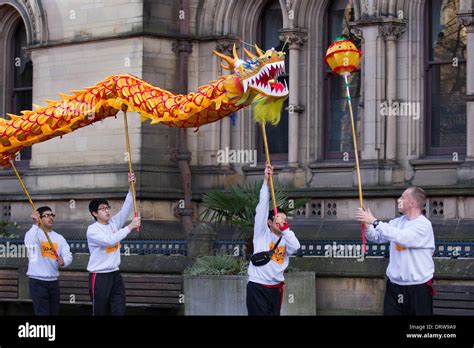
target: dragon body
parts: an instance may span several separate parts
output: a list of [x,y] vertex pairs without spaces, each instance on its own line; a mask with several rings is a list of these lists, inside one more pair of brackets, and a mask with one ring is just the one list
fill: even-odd
[[131,75],[112,75],[93,86],[77,91],[73,91],[71,95],[60,94],[60,101],[46,100],[48,106],[38,106],[32,111],[21,111],[22,115],[8,114],[10,120],[0,118],[0,166],[6,166],[22,148],[56,137],[65,135],[75,130],[116,115],[120,110],[140,113],[142,121],[150,120],[152,124],[160,123],[176,127],[197,127],[217,121],[253,103],[256,105],[257,114],[256,118],[264,118],[276,124],[279,118],[279,109],[288,95],[288,86],[277,81],[278,76],[284,72],[284,53],[273,49],[263,52],[256,46],[258,56],[244,49],[250,59],[242,60],[238,57],[234,45],[233,58],[216,52],[212,52],[228,63],[222,66],[233,72],[199,88],[197,92],[176,95],[168,91],[155,86],[144,80]]

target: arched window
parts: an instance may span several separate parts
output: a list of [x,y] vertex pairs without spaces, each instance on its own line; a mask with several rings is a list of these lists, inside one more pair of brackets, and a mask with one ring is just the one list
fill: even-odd
[[[284,42],[279,39],[279,30],[283,28],[283,20],[281,8],[278,0],[274,0],[269,2],[265,8],[259,20],[257,42],[262,49],[266,50],[273,47],[280,52],[283,48]],[[272,162],[277,161],[286,162],[288,159],[288,98],[283,107],[280,123],[275,127],[268,124],[266,128],[270,155]],[[265,162],[265,155],[260,130],[257,131],[257,142],[258,158],[259,162]],[[286,53],[286,71],[289,72],[289,61],[288,44],[284,49]],[[289,86],[288,75],[280,75],[279,81],[286,80]]]
[[[26,46],[28,45],[26,28],[20,13],[13,6],[7,5],[0,5],[0,117],[6,117],[6,113],[21,115],[21,110],[31,110],[32,106],[32,62],[26,50]],[[28,165],[31,155],[31,148],[25,148],[20,154],[18,166]]]
[[427,155],[451,155],[455,152],[459,154],[466,154],[466,63],[467,35],[466,28],[457,21],[457,12],[460,0],[432,0],[427,2],[428,19],[425,42],[427,62],[426,69],[426,121]]
[[[344,80],[338,75],[333,74],[328,66],[325,74],[324,99],[325,103],[324,110],[324,139],[325,159],[337,159],[342,160],[347,153],[353,159],[353,146],[351,124],[345,89]],[[326,28],[327,32],[324,44],[324,56],[328,45],[338,37],[342,36],[349,37],[360,49],[360,41],[350,33],[349,22],[353,21],[354,13],[352,4],[352,0],[332,0],[329,6],[326,15]],[[359,132],[358,104],[359,104],[361,82],[359,70],[349,75],[350,90],[357,132]]]
[[[27,39],[26,30],[24,24],[20,20],[12,37],[11,44],[11,50],[12,54],[9,59],[10,64],[7,65],[11,68],[10,80],[10,85],[9,92],[7,96],[7,112],[20,115],[22,110],[31,110],[32,106],[32,78],[33,71],[32,62],[25,49],[27,45]],[[31,147],[27,147],[21,151],[20,160],[22,161],[31,159]]]

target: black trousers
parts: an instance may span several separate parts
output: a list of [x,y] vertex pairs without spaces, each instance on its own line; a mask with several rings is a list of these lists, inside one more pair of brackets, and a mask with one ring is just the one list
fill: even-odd
[[393,283],[389,280],[387,280],[386,289],[384,300],[384,315],[391,316],[396,315],[419,316],[429,316],[433,315],[433,300],[432,289],[427,283],[416,285],[403,286]]
[[248,313],[249,316],[280,316],[282,294],[283,288],[269,288],[257,283],[251,282],[249,281],[247,285],[247,294],[246,301]]
[[126,299],[125,288],[121,275],[119,271],[107,273],[89,273],[89,292],[93,306],[93,315],[108,315],[121,316],[125,314]]
[[35,315],[40,316],[55,316],[59,315],[60,301],[60,296],[59,281],[43,281],[32,278],[29,278],[29,285],[30,295],[33,302],[34,311]]

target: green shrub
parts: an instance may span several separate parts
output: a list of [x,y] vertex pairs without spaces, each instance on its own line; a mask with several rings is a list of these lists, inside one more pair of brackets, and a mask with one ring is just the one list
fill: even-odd
[[19,238],[19,236],[11,233],[7,230],[11,227],[18,229],[18,225],[16,222],[6,221],[0,221],[0,239],[15,239]]
[[[200,217],[202,221],[208,221],[216,224],[225,223],[232,225],[237,229],[237,237],[245,240],[253,238],[253,229],[255,217],[255,211],[259,201],[259,197],[262,181],[242,186],[237,185],[230,187],[227,191],[215,190],[211,191],[204,194],[202,204],[205,208],[202,212]],[[276,183],[275,188],[275,197],[278,205],[287,211],[289,216],[295,211],[307,203],[308,199],[298,199],[290,200],[285,189]],[[270,200],[269,207],[274,206]]]
[[223,254],[218,254],[216,255],[211,255],[202,257],[197,259],[195,263],[183,272],[186,274],[195,276],[200,275],[246,275],[248,267],[248,262],[241,258],[229,255]]

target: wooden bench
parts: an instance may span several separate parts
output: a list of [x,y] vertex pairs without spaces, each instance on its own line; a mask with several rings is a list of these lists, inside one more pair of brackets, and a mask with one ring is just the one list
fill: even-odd
[[18,299],[18,293],[19,293],[18,289],[19,287],[18,270],[0,270],[0,300],[7,300],[12,301],[10,300]]
[[438,284],[434,286],[437,293],[433,299],[433,310],[435,315],[467,315],[474,316],[474,285],[444,285]]
[[[182,292],[182,275],[176,275],[138,274],[122,273],[123,278],[126,290],[126,306],[165,308],[177,308],[181,306],[180,299]],[[88,287],[89,274],[86,272],[63,271],[60,275],[60,282],[61,302],[69,304],[91,304]]]

